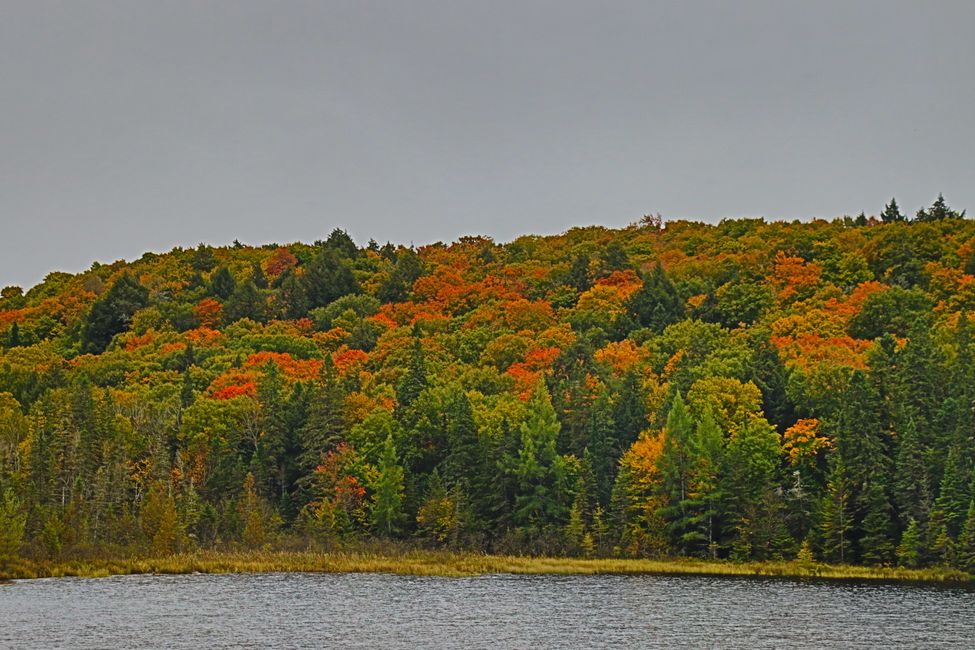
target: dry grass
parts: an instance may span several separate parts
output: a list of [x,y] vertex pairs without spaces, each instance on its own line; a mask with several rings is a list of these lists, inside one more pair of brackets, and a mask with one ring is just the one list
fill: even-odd
[[336,573],[386,573],[425,576],[461,577],[498,573],[521,574],[630,574],[738,576],[816,579],[899,581],[950,583],[972,582],[968,574],[947,568],[913,569],[886,567],[867,567],[794,562],[760,562],[740,563],[683,559],[667,560],[632,559],[589,559],[484,555],[468,553],[417,551],[389,554],[345,552],[327,553],[305,552],[255,551],[251,552],[200,552],[157,558],[54,562],[18,561],[0,569],[0,578],[28,578],[72,576],[91,577],[133,574],[238,573],[301,572]]

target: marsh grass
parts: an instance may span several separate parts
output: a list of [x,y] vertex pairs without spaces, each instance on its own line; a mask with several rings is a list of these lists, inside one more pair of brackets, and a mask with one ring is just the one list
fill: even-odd
[[741,563],[684,559],[664,560],[636,559],[590,559],[489,555],[427,551],[413,551],[391,554],[359,552],[334,552],[330,553],[271,551],[229,552],[201,551],[158,558],[52,562],[21,560],[0,567],[0,578],[26,579],[48,577],[100,577],[131,574],[252,573],[304,572],[313,573],[384,573],[423,576],[460,577],[490,574],[535,574],[700,575],[835,580],[900,581],[933,583],[971,583],[971,575],[947,568],[915,569],[834,565],[794,561]]

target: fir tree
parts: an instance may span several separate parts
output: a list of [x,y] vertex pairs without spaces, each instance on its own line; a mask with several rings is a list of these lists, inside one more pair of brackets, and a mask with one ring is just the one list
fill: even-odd
[[906,220],[906,217],[900,213],[900,210],[895,198],[892,197],[891,201],[885,205],[884,211],[881,213],[881,217],[884,223],[898,222],[902,222]]
[[423,349],[419,338],[415,337],[408,367],[405,375],[397,387],[397,399],[400,406],[406,408],[413,404],[427,385],[427,373]]
[[862,534],[860,541],[860,557],[866,564],[881,565],[891,562],[894,550],[892,540],[893,527],[891,515],[891,509],[883,485],[877,476],[868,486],[866,497],[866,512],[861,526]]
[[942,194],[940,192],[938,197],[930,207],[926,210],[922,208],[916,213],[916,222],[938,221],[948,219],[963,219],[966,213],[965,209],[960,213],[950,208],[947,204]]
[[396,449],[392,434],[388,434],[385,440],[375,481],[372,508],[372,523],[377,533],[383,537],[392,537],[398,533],[403,516],[402,507],[404,487],[404,470],[398,463]]
[[827,560],[842,563],[852,562],[850,533],[853,527],[850,502],[850,485],[843,462],[838,454],[833,454],[826,492],[822,501],[821,514],[820,535],[822,539],[822,554]]
[[222,300],[228,299],[233,293],[236,287],[236,283],[232,275],[226,267],[220,267],[215,273],[210,282],[210,290],[213,295]]
[[957,564],[959,568],[970,573],[975,573],[975,499],[970,501],[963,528],[958,542],[957,551]]
[[908,524],[901,538],[901,541],[896,550],[896,554],[900,565],[909,568],[918,568],[921,564],[923,556],[923,551],[921,529],[916,519],[911,519]]

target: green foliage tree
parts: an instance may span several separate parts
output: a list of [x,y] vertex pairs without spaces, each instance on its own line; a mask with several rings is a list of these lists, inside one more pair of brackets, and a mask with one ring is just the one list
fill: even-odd
[[372,523],[375,530],[382,537],[392,537],[397,534],[403,516],[402,507],[404,484],[404,470],[398,463],[396,448],[391,433],[385,439],[375,481],[372,505]]
[[24,538],[26,522],[27,518],[20,501],[13,489],[7,488],[3,493],[3,497],[0,503],[0,569],[7,562],[19,557]]
[[938,221],[948,219],[964,219],[966,211],[964,210],[960,213],[950,208],[947,204],[942,194],[940,192],[938,197],[930,207],[926,210],[922,208],[916,214],[915,221],[922,222]]
[[901,222],[905,221],[906,217],[901,213],[895,198],[892,197],[890,202],[886,204],[884,210],[881,214],[881,218],[884,223]]
[[210,281],[210,290],[211,294],[222,300],[227,300],[232,296],[236,288],[237,284],[233,276],[226,267],[220,267],[214,274]]
[[125,273],[119,277],[109,290],[94,303],[84,323],[81,335],[81,346],[83,351],[96,354],[104,351],[115,335],[127,330],[136,312],[148,305],[148,290],[129,274]]

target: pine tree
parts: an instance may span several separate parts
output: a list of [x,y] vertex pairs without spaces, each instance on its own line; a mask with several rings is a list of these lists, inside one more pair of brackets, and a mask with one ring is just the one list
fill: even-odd
[[595,497],[597,502],[604,507],[608,507],[615,477],[616,462],[621,453],[618,442],[615,437],[615,427],[612,412],[612,406],[608,395],[604,390],[597,397],[590,411],[590,416],[588,426],[588,434],[589,444],[585,451],[590,454],[595,486]]
[[643,274],[643,286],[634,293],[626,303],[626,323],[622,323],[619,334],[624,336],[632,327],[646,327],[658,333],[663,331],[665,327],[682,319],[685,313],[684,302],[680,297],[676,288],[664,270],[661,264],[657,263],[649,273]]
[[721,493],[720,488],[721,469],[723,464],[723,433],[714,418],[711,410],[708,406],[698,422],[691,440],[691,455],[692,459],[689,486],[688,510],[691,514],[689,521],[690,534],[685,534],[685,542],[689,544],[699,542],[700,548],[714,559],[717,551],[717,536],[720,529],[719,521]]
[[957,564],[959,568],[970,573],[975,573],[975,499],[970,501],[964,525],[958,542],[957,551]]
[[249,280],[236,286],[233,292],[224,305],[223,320],[228,323],[247,318],[260,322],[264,320],[266,315],[266,302],[253,282]]
[[406,374],[397,387],[397,398],[399,405],[403,408],[411,407],[427,385],[427,372],[423,350],[419,337],[414,337],[412,352]]
[[346,262],[337,255],[332,248],[323,248],[306,267],[306,271],[301,281],[309,308],[323,307],[342,296],[359,292],[359,286],[352,272]]
[[569,273],[569,283],[578,293],[582,293],[590,289],[592,284],[589,271],[590,260],[588,256],[584,254],[579,254],[573,260]]
[[821,514],[820,535],[822,539],[822,554],[827,560],[842,563],[847,563],[853,561],[850,536],[853,526],[851,514],[849,481],[842,459],[837,453],[832,457],[826,493],[822,501]]
[[515,498],[514,523],[530,537],[536,539],[552,527],[563,522],[568,506],[565,489],[566,473],[565,460],[557,454],[556,443],[560,427],[547,390],[543,382],[539,382],[529,404],[529,418],[520,426],[520,446],[514,470],[517,481],[517,492]]
[[916,222],[938,221],[948,219],[963,219],[966,213],[965,209],[960,213],[950,208],[947,204],[942,194],[940,192],[938,197],[930,207],[926,210],[922,208],[916,214]]
[[615,447],[620,450],[625,450],[636,440],[647,425],[647,416],[643,393],[639,377],[636,372],[631,370],[624,377],[613,408],[612,418],[616,433]]
[[894,477],[894,498],[902,520],[914,520],[917,526],[926,522],[932,504],[931,492],[928,482],[928,465],[927,454],[921,443],[913,418],[909,418],[906,423],[899,438]]
[[148,305],[148,290],[135,279],[125,272],[93,305],[82,328],[81,337],[82,351],[97,354],[103,352],[111,341],[114,335],[127,330],[135,313]]
[[267,278],[259,262],[253,261],[251,268],[251,273],[250,280],[257,289],[263,290],[268,288],[268,283]]
[[898,222],[902,222],[906,220],[905,216],[901,214],[895,198],[892,197],[891,201],[885,205],[884,211],[881,213],[881,217],[884,223]]
[[896,554],[900,565],[909,568],[918,568],[921,564],[923,556],[923,550],[921,533],[921,529],[916,519],[911,519],[908,524],[901,538],[901,541],[896,550]]
[[213,295],[223,300],[230,298],[236,288],[236,283],[232,275],[226,267],[220,267],[215,273],[210,282],[210,290]]
[[371,515],[374,529],[380,536],[388,538],[395,536],[399,531],[403,517],[402,506],[404,490],[404,470],[398,463],[396,448],[391,434],[387,434],[375,481]]
[[956,539],[964,523],[968,504],[970,499],[967,488],[968,483],[961,453],[958,446],[953,446],[949,451],[941,483],[938,497],[935,502],[936,507],[942,514],[945,527],[949,536]]
[[0,568],[3,568],[4,562],[11,560],[19,556],[24,537],[27,516],[23,510],[20,502],[13,489],[7,488],[3,493],[0,502]]
[[662,489],[666,497],[666,506],[659,512],[667,522],[671,539],[676,548],[686,555],[695,541],[695,531],[691,528],[690,494],[694,459],[692,457],[692,437],[694,433],[694,425],[681,396],[678,392],[672,400],[664,432],[663,447],[658,464],[662,478]]
[[6,346],[5,347],[9,349],[20,347],[21,343],[19,324],[15,321],[11,326],[8,334]]
[[246,476],[242,487],[242,491],[237,504],[237,513],[243,526],[241,533],[241,541],[246,548],[255,549],[262,547],[268,541],[268,532],[263,511],[263,505],[257,493],[254,475],[249,472]]
[[866,513],[861,526],[862,534],[860,541],[860,555],[863,562],[874,565],[882,565],[891,562],[894,550],[892,540],[893,528],[890,505],[887,499],[884,487],[878,477],[868,485],[866,499]]

